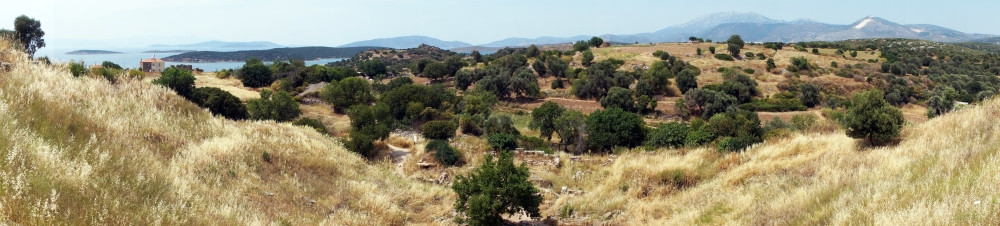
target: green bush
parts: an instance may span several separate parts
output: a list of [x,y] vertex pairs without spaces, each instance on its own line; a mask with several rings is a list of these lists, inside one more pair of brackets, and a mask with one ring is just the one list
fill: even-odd
[[422,134],[425,138],[430,139],[448,139],[454,136],[457,129],[457,125],[451,121],[439,120],[424,123],[422,127]]
[[688,125],[683,122],[671,122],[664,124],[660,124],[654,129],[650,131],[646,144],[655,147],[683,147],[689,131]]
[[195,78],[191,72],[175,68],[167,68],[162,72],[162,76],[152,81],[153,84],[161,85],[174,90],[177,94],[190,100],[193,94],[195,81]]
[[461,115],[459,118],[459,126],[462,134],[467,134],[477,136],[482,135],[483,131],[480,126],[483,121],[482,116],[478,115]]
[[459,164],[462,160],[462,154],[453,148],[444,140],[431,140],[425,147],[425,151],[433,151],[436,160],[443,165],[452,166]]
[[812,84],[806,83],[802,83],[799,88],[800,92],[800,98],[801,103],[807,107],[813,107],[817,105],[821,102],[820,91],[818,87]]
[[744,72],[748,74],[755,74],[756,71],[754,69],[750,68],[747,68],[743,69]]
[[326,128],[319,120],[311,118],[303,117],[292,123],[293,125],[310,127],[314,129],[318,132],[322,134],[326,134]]
[[690,146],[698,146],[709,143],[715,140],[716,136],[710,131],[704,128],[694,129],[693,126],[687,135],[685,139],[685,145]]
[[529,125],[532,129],[539,129],[541,136],[546,138],[546,140],[551,140],[552,135],[556,130],[555,123],[555,119],[559,117],[566,110],[562,106],[548,100],[539,107],[532,110],[531,117],[532,119]]
[[714,54],[715,58],[720,60],[727,61],[735,61],[735,58],[732,58],[734,57],[728,54]]
[[73,76],[76,77],[77,77],[88,74],[87,73],[87,71],[86,67],[82,64],[70,62],[70,71]]
[[520,166],[515,166],[513,162],[513,154],[508,151],[502,151],[496,161],[491,155],[486,155],[483,163],[467,175],[461,175],[457,176],[452,188],[458,196],[455,202],[455,210],[459,213],[455,220],[458,224],[479,225],[500,225],[503,221],[501,214],[512,214],[522,212],[526,213],[529,217],[536,218],[540,217],[539,206],[542,200],[542,195],[537,195],[538,191],[529,180],[530,172],[523,162]]
[[368,81],[360,77],[349,77],[338,82],[336,81],[332,81],[326,85],[320,93],[319,96],[331,104],[337,113],[342,113],[351,106],[358,104],[369,104],[374,101],[374,97],[371,93],[371,87]]
[[643,143],[646,136],[644,121],[637,115],[618,108],[608,108],[610,109],[599,110],[592,113],[588,116],[585,122],[587,131],[589,135],[586,140],[588,147],[598,151],[606,152],[617,146],[631,148],[635,147]]
[[247,119],[249,116],[246,106],[236,97],[230,93],[219,88],[213,87],[201,87],[194,89],[193,100],[196,104],[202,107],[207,108],[215,115],[220,115],[227,118],[235,120],[240,120]]
[[717,147],[717,150],[722,151],[731,151],[729,152],[737,151],[741,151],[758,142],[758,138],[749,137],[745,136],[738,137],[727,137],[720,141]]
[[802,131],[809,130],[816,122],[817,118],[814,114],[808,113],[810,114],[804,114],[794,115],[790,120],[793,127],[797,130]]
[[844,121],[847,135],[853,138],[862,138],[872,144],[878,145],[883,144],[899,136],[904,120],[903,116],[900,110],[890,105],[883,97],[882,91],[873,89],[868,91],[856,94],[851,98],[851,106],[847,108]]
[[482,123],[482,129],[484,134],[489,135],[500,133],[504,133],[514,135],[520,135],[520,132],[514,127],[512,118],[508,115],[493,114]]
[[751,111],[777,112],[798,111],[802,111],[807,110],[807,107],[801,103],[799,99],[795,98],[790,98],[788,99],[784,98],[773,97],[766,99],[755,99],[749,103],[741,104],[738,108]]
[[518,138],[518,147],[520,147],[531,150],[551,150],[548,146],[548,142],[538,137],[520,135]]
[[247,105],[250,118],[254,120],[273,120],[283,122],[292,120],[298,117],[301,113],[298,103],[288,93],[283,91],[273,92],[267,89],[263,89],[260,94],[261,98],[250,100]]
[[272,72],[270,68],[262,62],[256,58],[251,58],[246,61],[242,68],[237,71],[237,76],[242,82],[244,86],[256,88],[266,86],[271,84],[274,80],[272,76]]
[[491,147],[496,151],[500,151],[513,150],[517,148],[517,140],[515,135],[504,133],[494,133],[488,137],[488,141]]

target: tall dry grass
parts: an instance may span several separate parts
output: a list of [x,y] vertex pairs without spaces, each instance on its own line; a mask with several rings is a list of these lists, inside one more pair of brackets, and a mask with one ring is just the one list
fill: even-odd
[[[556,187],[564,186],[585,191],[582,195],[559,195],[543,214],[554,215],[573,210],[572,220],[606,222],[617,224],[637,225],[742,224],[762,225],[866,224],[885,225],[1000,225],[1000,194],[995,190],[1000,181],[1000,126],[992,120],[1000,114],[1000,99],[995,99],[982,105],[957,111],[920,124],[905,127],[901,143],[885,147],[865,147],[841,132],[801,134],[756,145],[743,153],[721,154],[707,147],[690,150],[627,153],[621,156],[609,167],[596,167],[592,164],[570,163],[557,172],[542,176],[553,181]],[[577,171],[585,175],[581,179],[569,180]]]
[[272,121],[233,121],[217,117],[178,96],[168,89],[137,80],[124,79],[113,85],[100,78],[72,78],[65,65],[49,66],[30,62],[24,54],[13,49],[9,41],[0,40],[0,61],[13,64],[10,71],[0,72],[0,199],[0,222],[36,225],[69,224],[286,224],[379,225],[450,222],[452,194],[446,188],[411,182],[394,174],[392,168],[369,165],[361,158],[345,150],[338,141],[311,130]]

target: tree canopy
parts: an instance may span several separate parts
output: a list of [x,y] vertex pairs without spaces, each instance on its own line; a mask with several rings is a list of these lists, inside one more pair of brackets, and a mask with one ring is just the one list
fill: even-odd
[[36,51],[46,45],[44,38],[45,33],[41,28],[41,24],[38,20],[22,15],[15,19],[15,30],[18,41],[21,43],[26,53],[33,56]]

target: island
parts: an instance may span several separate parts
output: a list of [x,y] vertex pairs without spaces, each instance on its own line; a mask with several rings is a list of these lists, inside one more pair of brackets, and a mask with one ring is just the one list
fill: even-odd
[[165,57],[162,59],[169,62],[193,62],[197,63],[216,62],[239,62],[254,58],[264,61],[299,59],[307,60],[337,58],[349,58],[362,51],[373,49],[382,49],[382,47],[342,47],[338,48],[330,47],[298,47],[296,48],[279,48],[264,50],[253,50],[228,52],[206,51],[199,51],[183,53],[176,55]]
[[110,51],[104,50],[77,50],[75,51],[68,52],[65,54],[70,55],[96,55],[115,54],[125,54],[121,52]]
[[182,53],[193,52],[197,50],[147,50],[149,51],[144,51],[141,53],[155,53],[153,54],[160,53]]

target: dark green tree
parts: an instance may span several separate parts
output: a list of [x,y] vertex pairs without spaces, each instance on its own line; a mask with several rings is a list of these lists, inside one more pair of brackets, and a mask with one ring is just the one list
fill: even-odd
[[261,91],[259,99],[253,99],[249,101],[247,106],[250,118],[254,120],[272,120],[281,122],[290,121],[298,117],[301,113],[299,105],[292,97],[289,93],[283,91],[273,92],[267,88]]
[[654,147],[683,147],[688,133],[689,128],[687,124],[683,122],[671,122],[669,123],[661,123],[654,129],[650,131],[648,140],[647,140],[646,144]]
[[269,67],[262,62],[256,58],[251,58],[246,61],[242,68],[238,70],[237,76],[242,82],[244,86],[255,88],[270,85],[274,80],[272,76],[272,72]]
[[728,111],[736,110],[738,102],[736,98],[727,94],[707,89],[696,88],[689,90],[684,95],[684,107],[689,114],[693,116],[700,116],[703,118],[709,118],[716,114]]
[[190,71],[183,70],[176,68],[167,68],[162,72],[160,77],[152,81],[153,84],[161,85],[174,90],[177,94],[190,100],[193,100],[192,96],[195,86],[195,78]]
[[374,101],[374,97],[371,92],[371,86],[367,80],[359,77],[349,77],[338,82],[336,81],[332,81],[325,86],[319,95],[321,98],[333,105],[334,110],[338,113],[342,113],[351,106],[358,104],[369,104]]
[[562,143],[568,149],[569,145],[574,145],[573,153],[579,154],[584,152],[587,148],[585,142],[586,132],[585,121],[586,117],[581,112],[574,110],[565,110],[559,117],[554,120],[554,125]]
[[771,71],[776,68],[776,66],[774,62],[773,58],[768,58],[766,62],[766,70],[770,72]]
[[489,135],[487,139],[490,145],[494,151],[508,151],[513,150],[517,148],[517,136],[515,135],[504,133],[495,133],[490,135]]
[[550,101],[547,101],[539,107],[532,110],[532,119],[529,125],[532,129],[539,129],[541,137],[543,137],[550,141],[553,133],[557,130],[555,122],[558,117],[561,116],[566,109],[558,104]]
[[594,59],[594,55],[593,54],[591,51],[587,50],[588,51],[583,51],[581,59],[581,64],[588,67],[590,66]]
[[603,152],[609,151],[613,148],[618,146],[631,148],[642,144],[646,136],[644,122],[638,115],[623,110],[618,108],[608,108],[610,109],[599,110],[592,113],[588,116],[585,123],[588,136],[586,142],[591,149]]
[[900,110],[892,106],[883,98],[884,94],[879,90],[875,89],[856,94],[851,99],[851,105],[847,108],[844,125],[847,129],[846,131],[847,135],[853,138],[862,138],[872,144],[881,145],[899,136],[904,120],[903,116]]
[[447,141],[443,140],[431,140],[425,147],[426,152],[434,152],[435,160],[444,165],[451,166],[456,165],[462,161],[462,154],[450,146]]
[[737,35],[733,34],[727,41],[727,49],[730,53],[730,55],[734,58],[739,59],[741,58],[740,53],[741,49],[745,46],[745,43],[740,36],[741,35]]
[[481,53],[477,50],[473,50],[470,55],[471,55],[475,63],[479,63],[483,62],[483,57]]
[[123,68],[119,65],[109,61],[105,61],[101,64],[103,68],[107,69],[111,69],[122,70]]
[[484,162],[477,169],[465,176],[461,175],[457,176],[452,188],[458,195],[455,204],[455,209],[459,214],[455,221],[460,224],[479,225],[500,225],[503,220],[501,214],[514,214],[523,211],[533,218],[540,218],[539,206],[542,200],[542,195],[535,195],[539,192],[529,180],[530,174],[527,166],[523,163],[519,166],[515,166],[513,162],[513,154],[508,151],[502,151],[495,162],[491,155],[487,155]]
[[437,80],[445,78],[447,76],[448,70],[447,65],[441,62],[434,62],[427,65],[422,72],[424,77],[433,80]]
[[202,107],[207,108],[215,115],[219,115],[234,120],[240,120],[247,119],[249,116],[246,106],[236,97],[230,93],[219,88],[213,87],[201,87],[193,89],[193,97],[195,103]]
[[589,50],[590,46],[590,44],[586,41],[581,41],[583,40],[579,41],[578,41],[573,44],[573,50],[579,52],[585,51]]
[[535,60],[532,64],[532,69],[539,75],[537,76],[543,77],[543,78],[548,76],[547,69],[545,65],[542,60]]
[[714,46],[710,46],[709,49],[710,54],[714,54],[712,55],[716,54],[716,47]]
[[367,76],[372,77],[379,75],[387,74],[387,64],[378,59],[374,59],[370,60],[364,61],[358,64],[358,70]]
[[41,25],[39,21],[25,15],[21,15],[15,19],[15,30],[14,30],[18,40],[28,55],[33,57],[35,52],[46,45],[44,38],[45,32],[41,29]]
[[493,114],[488,117],[483,123],[482,127],[484,134],[489,135],[500,133],[515,135],[516,136],[521,134],[514,126],[513,121],[509,115]]
[[422,129],[421,133],[425,138],[430,139],[438,139],[442,140],[449,139],[455,135],[455,131],[458,129],[458,125],[451,121],[447,120],[434,120],[426,123],[422,125]]
[[612,87],[608,92],[608,94],[599,101],[602,107],[606,109],[611,108],[618,108],[628,112],[636,112],[636,103],[633,97],[633,92],[629,89],[618,87]]
[[527,49],[525,55],[529,58],[535,58],[539,56],[539,51],[538,47],[533,44],[531,44]]
[[694,71],[686,69],[677,74],[676,81],[677,85],[682,94],[687,92],[689,90],[693,89],[698,88],[697,79]]
[[799,97],[803,105],[811,108],[817,105],[821,102],[820,91],[818,87],[812,84],[808,83],[802,83],[799,88],[800,92],[800,96]]
[[604,42],[604,40],[602,38],[594,36],[588,42],[590,46],[595,47],[600,47]]

